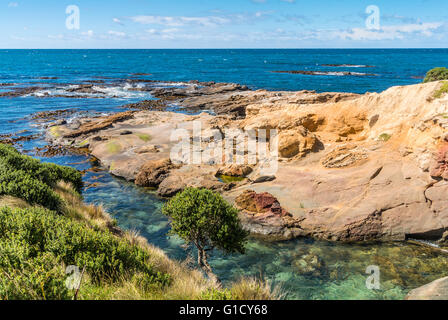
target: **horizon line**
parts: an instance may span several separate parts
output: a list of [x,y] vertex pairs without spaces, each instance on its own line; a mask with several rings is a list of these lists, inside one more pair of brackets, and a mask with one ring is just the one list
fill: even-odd
[[444,50],[448,49],[448,47],[399,47],[395,48],[391,47],[364,48],[360,47],[351,47],[343,48],[345,47],[333,48],[280,48],[243,48],[234,47],[230,48],[0,48],[0,50],[407,50],[411,49],[440,50]]

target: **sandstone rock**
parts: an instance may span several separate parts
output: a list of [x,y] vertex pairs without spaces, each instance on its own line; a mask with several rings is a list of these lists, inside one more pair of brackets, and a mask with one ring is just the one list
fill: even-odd
[[366,152],[361,150],[357,150],[353,147],[351,148],[347,146],[342,146],[344,147],[339,147],[332,151],[321,160],[322,165],[327,168],[338,168],[347,167],[355,164],[362,160],[367,159],[368,157]]
[[448,300],[448,277],[445,277],[413,290],[407,295],[406,300]]
[[[235,199],[237,205],[243,210],[258,214],[263,213],[271,213],[277,215],[281,217],[290,215],[287,211],[283,209],[277,199],[268,192],[258,194],[254,191],[250,190],[247,190]],[[269,216],[263,216],[264,218]]]
[[170,159],[163,159],[161,160],[155,160],[149,161],[142,166],[136,178],[135,183],[140,186],[145,187],[158,187],[162,182],[168,175],[173,166]]
[[433,161],[430,166],[430,175],[435,178],[440,178],[448,180],[448,143],[446,142],[439,147],[436,158]]
[[222,175],[234,177],[245,177],[252,172],[252,168],[250,166],[246,165],[242,165],[232,164],[233,165],[228,165],[224,167],[222,167],[217,171],[216,176],[220,176]]
[[185,180],[180,176],[176,175],[171,175],[167,177],[160,183],[157,193],[159,196],[166,197],[170,197],[174,196],[178,193],[183,191],[186,187],[187,189],[187,184]]
[[280,132],[279,137],[279,153],[281,157],[287,158],[291,158],[295,156],[303,157],[307,153],[313,150],[315,146],[317,138],[313,134],[309,133],[305,127],[299,127],[297,128],[284,131]]
[[138,154],[151,153],[156,153],[160,152],[160,147],[156,145],[148,145],[139,148],[134,151],[134,152]]
[[87,123],[81,125],[78,130],[65,134],[63,138],[75,138],[84,135],[96,132],[108,128],[114,124],[114,123],[124,121],[129,119],[133,117],[134,113],[133,111],[128,111],[126,112],[119,113],[104,117],[99,118],[94,121]]

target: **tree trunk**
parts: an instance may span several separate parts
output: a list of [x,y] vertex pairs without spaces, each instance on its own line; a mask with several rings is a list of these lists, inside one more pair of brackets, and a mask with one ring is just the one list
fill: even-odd
[[217,284],[220,289],[221,287],[221,282],[219,278],[213,273],[212,269],[207,260],[207,254],[205,250],[203,249],[198,248],[198,264],[211,280]]

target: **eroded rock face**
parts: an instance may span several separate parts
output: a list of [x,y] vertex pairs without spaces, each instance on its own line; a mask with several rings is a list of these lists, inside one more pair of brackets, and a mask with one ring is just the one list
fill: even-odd
[[263,214],[268,213],[280,216],[282,217],[291,215],[287,211],[283,209],[277,199],[271,194],[266,192],[258,194],[252,190],[247,190],[240,195],[240,196],[236,198],[236,205],[242,209],[256,214]]
[[448,180],[448,142],[444,142],[439,148],[437,152],[437,156],[436,157],[431,164],[430,169],[430,173],[432,177],[437,178]]
[[223,175],[233,177],[245,177],[251,173],[253,171],[251,167],[247,165],[241,165],[231,164],[233,165],[228,165],[224,167],[218,169],[217,173],[216,174],[217,176],[221,176]]
[[128,112],[123,112],[104,117],[98,118],[91,122],[88,122],[82,125],[76,130],[72,132],[65,134],[63,138],[75,138],[80,136],[89,134],[97,132],[108,128],[117,122],[121,122],[132,118],[134,113],[133,111],[126,111]]
[[238,208],[241,209],[240,218],[245,229],[252,233],[252,234],[268,240],[288,240],[301,235],[301,231],[296,221],[292,218],[290,213],[283,209],[277,199],[272,195],[266,192],[264,193],[257,193],[251,190],[246,190],[236,198],[235,202]]
[[279,153],[281,157],[287,158],[291,158],[296,156],[303,157],[306,153],[311,152],[315,147],[317,138],[311,133],[303,126],[300,126],[294,129],[291,129],[280,132],[279,137]]
[[149,161],[143,165],[138,174],[136,178],[135,182],[138,186],[147,187],[157,187],[161,184],[163,180],[167,178],[171,169],[174,167],[172,164],[170,159],[163,159],[161,160],[153,160]]
[[[311,91],[285,92],[251,91],[236,85],[191,83],[184,88],[157,89],[154,93],[164,98],[166,103],[174,102],[200,110],[222,110],[223,115],[200,114],[190,115],[171,112],[147,111],[153,107],[142,107],[140,111],[99,118],[82,118],[76,123],[61,124],[49,128],[49,134],[56,143],[67,146],[85,146],[112,173],[130,180],[135,179],[142,185],[158,187],[158,195],[172,196],[188,187],[206,188],[219,191],[230,201],[236,202],[241,209],[240,218],[247,229],[272,241],[304,236],[334,241],[402,240],[410,238],[438,240],[448,232],[447,166],[448,142],[446,138],[447,124],[443,114],[448,114],[447,99],[428,99],[439,87],[438,83],[390,88],[384,92],[361,95],[330,93],[319,94]],[[172,131],[181,128],[191,133],[194,121],[200,121],[207,141],[201,144],[202,151],[208,150],[213,140],[211,133],[214,129],[222,133],[228,128],[241,130],[276,129],[279,134],[279,154],[278,171],[265,173],[261,168],[268,163],[262,162],[249,166],[223,166],[217,157],[198,165],[190,165],[187,160],[177,168],[171,168],[162,161],[169,158],[174,145],[170,138]],[[248,178],[237,184],[224,184],[218,180],[217,174]],[[190,153],[186,151],[180,154],[182,160],[187,159]],[[237,142],[234,149],[241,148],[244,144]]]

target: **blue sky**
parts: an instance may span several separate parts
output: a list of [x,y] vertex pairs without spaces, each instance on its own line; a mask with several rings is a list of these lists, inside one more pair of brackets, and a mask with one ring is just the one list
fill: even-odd
[[[371,48],[448,47],[448,0],[338,0],[169,0],[68,0],[18,0],[14,1],[0,0],[0,48]],[[67,29],[66,19],[74,16],[66,13],[66,8],[74,4],[79,10],[79,29]],[[366,9],[373,5],[376,9],[366,14]],[[375,10],[379,10],[379,21],[374,16]]]

